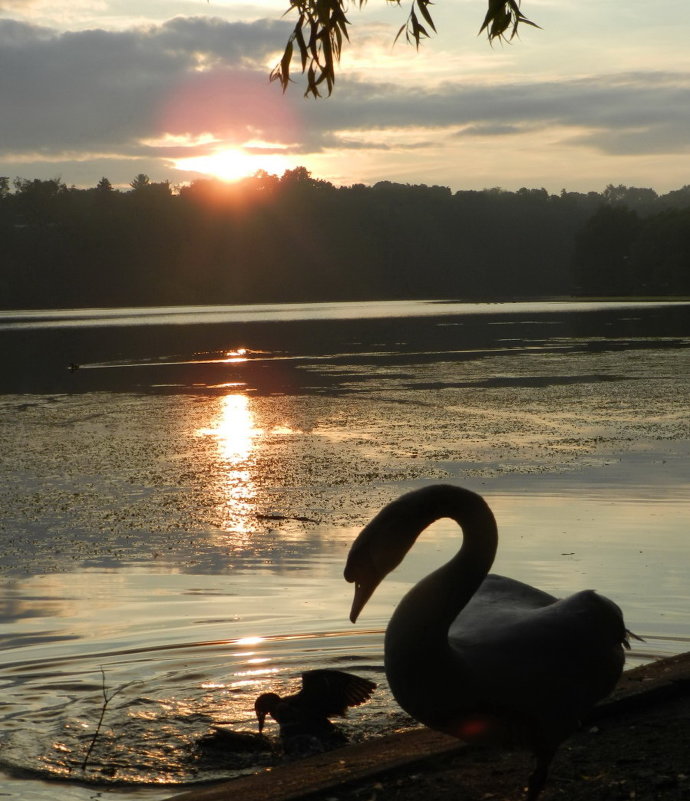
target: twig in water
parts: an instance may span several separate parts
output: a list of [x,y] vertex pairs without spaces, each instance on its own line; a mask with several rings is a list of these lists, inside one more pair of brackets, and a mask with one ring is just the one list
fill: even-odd
[[132,681],[120,686],[119,688],[108,694],[105,681],[105,673],[102,665],[100,669],[102,677],[102,694],[104,699],[99,720],[95,731],[81,767],[82,772],[85,772],[89,759],[91,753],[98,738],[107,707],[110,701],[132,683]]

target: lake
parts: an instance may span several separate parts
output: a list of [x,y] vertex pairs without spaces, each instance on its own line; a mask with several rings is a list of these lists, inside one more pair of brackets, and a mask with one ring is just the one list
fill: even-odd
[[[382,670],[382,634],[392,609],[406,588],[455,553],[460,535],[450,520],[433,524],[398,570],[382,584],[354,627],[348,621],[352,587],[341,578],[347,551],[362,525],[389,500],[423,483],[448,480],[484,494],[499,522],[500,544],[494,569],[561,596],[586,587],[600,590],[623,607],[628,627],[644,638],[629,654],[629,666],[690,649],[688,502],[690,498],[690,303],[474,303],[418,301],[179,308],[1,311],[0,438],[0,572],[1,624],[0,795],[28,801],[59,798],[165,798],[187,783],[230,776],[280,761],[276,754],[230,754],[218,761],[199,753],[197,742],[217,722],[256,732],[253,701],[261,691],[297,689],[300,672],[320,666],[351,670],[379,683],[373,700],[349,714],[342,728],[353,741],[411,725],[389,696]],[[110,698],[97,739],[89,754],[106,693]]]

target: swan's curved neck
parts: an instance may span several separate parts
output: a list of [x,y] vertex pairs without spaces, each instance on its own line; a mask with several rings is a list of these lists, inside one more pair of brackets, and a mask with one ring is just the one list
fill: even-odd
[[[400,602],[391,618],[386,634],[386,663],[403,660],[409,665],[415,665],[417,679],[421,680],[428,671],[432,682],[451,661],[448,633],[449,627],[474,594],[486,576],[493,562],[497,546],[497,526],[490,508],[480,496],[468,490],[448,485],[436,485],[420,491],[415,501],[419,504],[417,516],[421,525],[416,536],[435,520],[445,517],[453,518],[462,527],[463,539],[461,548],[451,560],[424,578],[410,590]],[[453,660],[453,670],[457,673],[457,661]]]

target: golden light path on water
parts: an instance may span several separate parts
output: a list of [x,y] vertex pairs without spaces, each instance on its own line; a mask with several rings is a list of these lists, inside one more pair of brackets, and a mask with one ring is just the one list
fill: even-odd
[[[223,497],[219,528],[224,532],[232,532],[232,538],[225,543],[234,549],[240,550],[246,547],[253,530],[251,519],[257,493],[253,470],[252,456],[258,441],[265,433],[257,424],[250,397],[237,391],[219,398],[217,411],[209,426],[197,429],[196,436],[215,438],[222,468],[221,489]],[[228,363],[240,363],[246,361],[244,348],[227,353]],[[229,388],[238,385],[228,384]]]

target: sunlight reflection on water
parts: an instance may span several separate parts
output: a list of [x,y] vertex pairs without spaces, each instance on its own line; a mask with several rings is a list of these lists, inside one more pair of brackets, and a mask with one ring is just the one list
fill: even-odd
[[264,437],[264,431],[256,427],[255,415],[252,410],[250,397],[242,394],[229,394],[219,400],[220,409],[209,428],[199,428],[196,435],[213,437],[216,441],[223,466],[222,484],[221,491],[224,496],[221,518],[221,530],[234,533],[228,543],[232,548],[239,549],[245,548],[252,535],[252,514],[255,510],[256,487],[253,479],[251,457],[258,438]]

